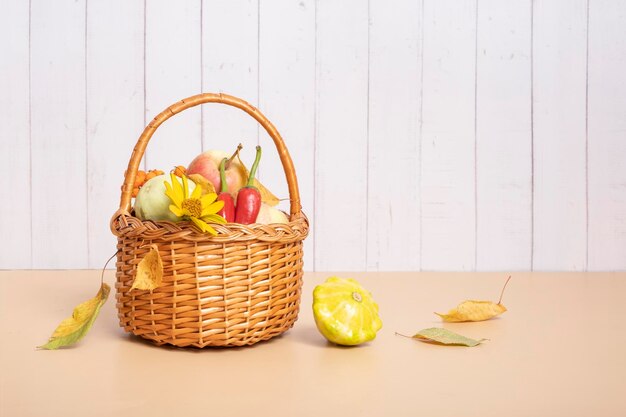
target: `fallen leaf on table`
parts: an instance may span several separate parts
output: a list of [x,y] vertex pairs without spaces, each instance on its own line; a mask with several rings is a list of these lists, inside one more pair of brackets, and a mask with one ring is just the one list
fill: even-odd
[[150,251],[140,262],[137,267],[136,275],[131,287],[131,289],[152,290],[160,286],[162,282],[163,274],[163,264],[159,254],[157,245],[150,245]]
[[435,313],[441,317],[444,322],[455,322],[482,321],[490,319],[499,315],[507,311],[506,307],[501,304],[502,296],[507,285],[511,277],[509,277],[505,283],[498,303],[494,303],[490,301],[468,300],[461,303],[455,308],[451,309],[447,314]]
[[97,317],[101,308],[106,301],[110,292],[110,288],[106,283],[102,283],[100,289],[95,297],[75,307],[71,317],[63,320],[55,330],[47,343],[39,348],[53,350],[57,348],[74,344],[83,338],[91,328]]
[[208,194],[216,193],[216,191],[214,185],[200,174],[192,174],[187,176],[187,177],[193,181],[196,185],[201,187],[203,195]]
[[[276,206],[280,201],[271,191],[261,184],[257,178],[254,178],[254,185],[259,191],[261,195],[261,201],[271,206]],[[239,155],[236,155],[245,173],[245,182],[247,183],[249,176],[249,171],[241,159]]]
[[[483,339],[477,340],[466,337],[443,328],[428,328],[420,331],[411,337],[411,338],[419,340],[424,342],[445,345],[450,345],[472,347],[477,346],[488,339]],[[408,337],[397,333],[397,335]]]
[[468,300],[463,302],[446,314],[434,313],[438,315],[446,322],[456,322],[479,321],[487,320],[497,316],[507,311],[506,307],[501,304],[496,304],[489,301]]

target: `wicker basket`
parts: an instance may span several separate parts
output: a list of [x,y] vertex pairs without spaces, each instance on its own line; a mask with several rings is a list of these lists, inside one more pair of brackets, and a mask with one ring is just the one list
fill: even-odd
[[[111,219],[111,230],[118,239],[116,298],[120,325],[127,331],[160,344],[169,344],[181,347],[236,346],[249,345],[281,334],[292,327],[298,316],[303,272],[303,240],[307,236],[309,226],[306,216],[302,213],[296,175],[292,161],[281,137],[271,122],[249,103],[232,96],[206,93],[187,98],[171,106],[161,113],[145,128],[132,153],[122,189],[120,208]],[[142,221],[131,214],[131,193],[137,171],[149,140],[158,127],[169,118],[183,110],[205,103],[220,103],[241,109],[258,121],[273,139],[285,172],[290,196],[290,220],[288,224],[252,225],[231,224],[213,225],[219,234],[215,236],[201,233],[190,223]],[[162,285],[153,291],[130,289],[138,264],[148,251],[151,244],[156,244],[163,261],[164,273]]]

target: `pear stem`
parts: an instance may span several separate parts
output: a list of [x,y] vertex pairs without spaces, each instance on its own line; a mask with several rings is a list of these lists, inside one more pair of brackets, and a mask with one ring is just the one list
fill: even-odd
[[239,143],[235,151],[227,161],[225,165],[225,169],[228,169],[230,165],[230,164],[239,153],[243,147],[244,146],[240,143]]
[[498,304],[501,304],[501,301],[505,290],[507,285],[509,282],[511,278],[511,275],[509,275],[509,276],[503,287],[502,291],[501,292],[500,298],[498,302]]

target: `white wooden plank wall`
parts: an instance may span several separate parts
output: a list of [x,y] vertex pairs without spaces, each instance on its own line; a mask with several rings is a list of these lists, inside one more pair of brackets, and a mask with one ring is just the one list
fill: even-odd
[[476,270],[530,269],[532,254],[532,211],[531,72],[531,1],[507,0],[482,0],[477,3],[476,76],[476,214]]
[[[201,76],[201,5],[199,1],[176,4],[166,0],[151,0],[145,2],[145,120],[149,121],[168,106],[181,99],[195,94],[202,89]],[[179,114],[165,122],[156,132],[146,150],[145,161],[145,169],[160,169],[167,172],[175,165],[186,165],[202,150],[201,141],[201,109],[196,107]]]
[[[30,129],[31,177],[31,219],[32,227],[31,240],[32,254],[31,263],[33,268],[79,268],[87,265],[89,252],[88,239],[90,226],[87,215],[87,196],[86,73],[86,0],[61,0],[56,2],[33,0],[31,4],[30,69],[31,90],[30,95],[31,119]],[[13,250],[7,240],[8,249]]]
[[144,68],[143,63],[144,43],[144,9],[142,3],[117,0],[111,2],[87,2],[87,126],[88,138],[87,142],[88,208],[87,216],[89,223],[88,249],[89,253],[87,268],[101,268],[106,258],[115,252],[116,238],[111,234],[108,224],[113,214],[119,207],[120,190],[130,154],[122,152],[114,157],[113,149],[126,150],[144,126]]
[[2,2],[2,13],[0,13],[0,28],[4,31],[0,37],[0,87],[2,91],[0,102],[0,165],[2,172],[0,184],[5,190],[12,190],[9,204],[3,203],[8,200],[4,196],[0,217],[0,232],[3,242],[0,251],[0,267],[23,268],[32,268],[31,192],[30,111],[30,82],[29,75],[30,63],[29,46],[30,42],[29,31],[29,2],[7,2]]
[[367,135],[368,119],[368,64],[369,24],[368,3],[360,0],[347,0],[342,2],[318,1],[316,12],[316,98],[315,143],[315,194],[312,219],[314,232],[314,267],[318,270],[362,270],[366,268],[367,236],[367,185],[368,139]]
[[[314,205],[315,119],[315,54],[310,52],[315,50],[315,0],[304,0],[299,2],[287,1],[264,1],[259,4],[259,107],[263,112],[278,128],[289,150],[295,165],[302,204],[307,215],[312,218]],[[272,191],[281,198],[289,198],[287,185],[279,158],[267,134],[262,131],[260,143],[264,145],[263,162],[260,171],[260,178],[272,185]],[[304,263],[309,269],[313,269],[314,261],[314,236],[313,232],[304,242]],[[284,211],[289,211],[289,204],[287,200],[279,205]]]
[[[130,153],[145,123],[173,102],[202,91],[227,92],[258,106],[280,130],[296,165],[303,205],[313,227],[304,247],[306,270],[626,270],[626,31],[626,3],[619,0],[450,0],[342,1],[196,0],[187,2],[98,0],[9,2],[0,1],[0,185],[5,192],[0,211],[0,268],[100,268],[116,246],[107,223],[119,204],[119,190]],[[144,167],[167,170],[177,164],[186,165],[200,151],[212,149],[234,150],[237,143],[244,142],[243,158],[251,162],[257,142],[265,147],[259,177],[281,198],[288,197],[283,173],[269,138],[250,117],[236,109],[210,104],[181,113],[162,125],[148,147]]]
[[396,2],[393,8],[384,0],[370,1],[368,116],[367,225],[366,233],[367,245],[367,268],[371,270],[415,270],[420,268],[420,206],[419,193],[420,167],[419,126],[421,79],[421,45],[422,9],[420,3],[410,0]]
[[458,270],[475,270],[476,216],[475,150],[476,146],[475,128],[476,58],[476,1],[426,0],[424,2],[421,149],[421,268],[429,270],[453,269]]
[[[202,6],[202,31],[203,77],[202,92],[223,92],[243,98],[253,105],[258,106],[259,82],[259,2],[255,0],[235,0],[231,1],[203,1]],[[204,149],[222,149],[230,153],[234,150],[239,142],[245,144],[241,157],[246,161],[254,160],[255,148],[259,140],[259,131],[256,121],[238,109],[226,106],[209,105],[203,107],[203,139]],[[266,154],[271,153],[271,146],[265,146]],[[270,145],[266,140],[264,145]]]
[[590,3],[589,16],[589,40],[588,47],[589,57],[588,80],[588,191],[588,268],[592,270],[615,269],[624,269],[626,260],[626,67],[626,3],[619,0],[595,0]]
[[534,187],[533,216],[533,252],[532,267],[541,270],[583,270],[587,268],[586,253],[587,242],[586,225],[586,127],[586,49],[587,29],[586,24],[587,0],[554,0],[535,2],[533,10],[533,53],[532,57],[533,107],[533,181]]

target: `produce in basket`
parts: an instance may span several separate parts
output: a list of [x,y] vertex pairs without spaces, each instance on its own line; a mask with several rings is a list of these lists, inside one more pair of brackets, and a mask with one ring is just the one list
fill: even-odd
[[214,190],[222,190],[219,166],[224,158],[227,158],[225,169],[225,174],[228,191],[235,199],[239,189],[245,185],[247,178],[246,171],[241,161],[236,157],[243,146],[239,145],[234,153],[230,155],[223,151],[219,150],[209,150],[199,155],[191,162],[186,171],[186,175],[190,176],[194,174],[199,174],[213,184]]
[[164,174],[164,171],[154,169],[147,172],[142,170],[138,170],[134,181],[132,193],[132,197],[137,197],[139,191],[144,184],[149,180],[159,175]]
[[[230,158],[223,158],[219,166],[220,180],[219,184],[220,190],[217,196],[217,201],[223,202],[223,206],[217,214],[228,223],[252,224],[253,223],[266,224],[289,223],[289,218],[284,212],[272,207],[274,196],[256,180],[255,176],[261,156],[261,148],[257,145],[257,155],[250,173],[240,160],[236,161],[243,170],[247,185],[237,190],[238,197],[236,206],[232,195],[228,190],[228,183],[226,169],[226,165],[235,158],[242,147],[241,143],[235,152]],[[178,178],[183,179],[183,184],[188,183],[190,195],[198,187],[197,193],[204,195],[215,194],[213,183],[200,174],[188,174],[183,166],[176,166],[170,173],[172,184],[167,183],[167,175],[154,176],[157,170],[149,171],[148,181],[145,181],[146,175],[145,171],[138,171],[136,183],[140,183],[141,188],[137,194],[135,202],[135,215],[142,220],[167,221],[174,222],[193,219],[186,215],[176,215],[177,209],[172,210],[172,202],[176,207],[176,203],[172,198],[172,192],[168,197],[167,188],[174,186],[174,182],[178,182]],[[262,201],[264,196],[272,196],[272,204]],[[210,230],[203,225],[199,228],[204,231]],[[179,186],[180,190],[184,190],[184,186]],[[180,197],[179,205],[184,198]],[[197,220],[203,216],[196,216]],[[217,223],[224,223],[221,219]]]
[[[170,211],[169,207],[171,202],[165,193],[166,189],[165,183],[168,179],[168,175],[159,175],[147,181],[142,187],[136,197],[134,206],[135,212],[135,216],[142,220],[165,221],[169,221],[176,222],[182,219]],[[190,187],[193,191],[195,184],[191,183]]]
[[282,211],[263,202],[261,205],[259,213],[256,220],[256,223],[263,224],[267,224],[288,223],[289,221],[288,216]]
[[[247,184],[249,177],[249,172],[246,166],[241,159],[239,153],[243,147],[240,143],[232,156],[221,150],[213,150],[207,151],[195,157],[189,166],[186,171],[186,175],[204,189],[214,193],[222,190],[222,182],[219,168],[224,158],[228,158],[225,164],[225,171],[227,190],[233,197],[236,200],[239,190]],[[259,191],[261,195],[261,200],[271,206],[276,206],[280,200],[256,178],[253,178],[253,184]],[[175,171],[180,178],[178,174],[180,166]]]
[[224,202],[224,207],[217,213],[225,219],[227,223],[232,223],[235,219],[235,203],[232,195],[228,192],[225,171],[225,166],[229,159],[224,158],[220,164],[219,171],[220,169],[221,189],[219,193],[217,199]]
[[173,172],[177,177],[182,178],[182,176],[186,174],[186,169],[184,166],[180,165],[174,167]]
[[254,186],[254,179],[260,160],[262,151],[260,146],[257,146],[255,160],[252,166],[246,186],[240,189],[237,196],[237,199],[235,215],[235,222],[243,224],[251,224],[256,222],[262,201],[260,192],[258,188]]
[[336,277],[329,277],[326,282],[315,287],[313,295],[313,310],[315,322],[320,333],[331,342],[341,345],[351,346],[361,344],[374,339],[378,330],[382,329],[382,323],[378,314],[378,306],[374,301],[369,291],[363,288],[356,280]]
[[217,231],[208,223],[224,224],[227,221],[217,213],[224,207],[224,201],[218,201],[215,193],[202,194],[201,188],[194,186],[192,190],[193,182],[190,182],[186,175],[182,175],[182,184],[178,181],[178,177],[173,173],[170,173],[171,183],[165,182],[165,194],[171,202],[169,206],[170,211],[183,220],[187,220],[193,222],[202,232],[216,235]]

